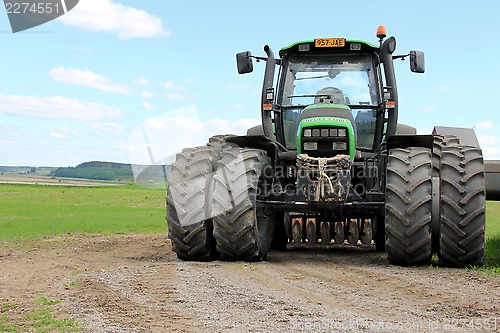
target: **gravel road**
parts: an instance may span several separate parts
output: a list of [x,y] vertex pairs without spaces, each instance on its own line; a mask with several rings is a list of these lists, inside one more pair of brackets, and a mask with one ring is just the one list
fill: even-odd
[[42,297],[60,302],[51,306],[56,319],[75,319],[84,332],[339,332],[483,332],[500,331],[500,276],[488,276],[476,271],[433,267],[409,268],[391,266],[384,254],[376,253],[371,249],[351,248],[312,249],[292,248],[285,252],[271,252],[265,262],[252,263],[236,262],[184,262],[176,259],[166,235],[83,236],[69,235],[41,240],[0,244],[0,317],[29,331],[30,323],[28,314],[39,307],[37,301]]

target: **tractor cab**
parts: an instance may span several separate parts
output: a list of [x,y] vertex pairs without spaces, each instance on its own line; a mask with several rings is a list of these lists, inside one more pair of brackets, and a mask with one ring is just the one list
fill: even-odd
[[[373,151],[378,116],[381,112],[383,84],[381,80],[380,63],[375,46],[362,42],[337,39],[318,39],[294,44],[281,50],[281,71],[277,88],[276,104],[281,111],[281,117],[275,117],[277,138],[287,149],[296,150],[300,153],[306,152],[310,155],[320,155],[314,151],[321,150],[324,156],[329,156],[338,151],[347,151],[348,156],[356,150]],[[352,136],[356,141],[345,140]],[[331,40],[339,40],[336,42],[324,42]],[[313,123],[321,123],[318,128]],[[346,142],[341,144],[335,142]]]
[[[422,52],[412,51],[405,55],[393,56],[397,43],[394,37],[386,38],[385,28],[381,25],[377,31],[379,46],[364,41],[341,38],[318,38],[295,43],[280,50],[279,59],[275,59],[273,52],[267,45],[263,47],[268,57],[255,57],[248,51],[237,54],[238,73],[243,74],[253,71],[252,58],[266,61],[266,66],[262,96],[262,131],[265,136],[276,141],[284,150],[301,154],[331,156],[341,152],[348,154],[353,161],[356,156],[367,156],[378,151],[382,142],[397,132],[398,102],[396,81],[393,63],[394,59],[409,57],[411,72],[424,73],[424,56]],[[276,66],[279,70],[276,87],[273,86]],[[338,133],[345,134],[347,142],[343,137],[339,137]]]

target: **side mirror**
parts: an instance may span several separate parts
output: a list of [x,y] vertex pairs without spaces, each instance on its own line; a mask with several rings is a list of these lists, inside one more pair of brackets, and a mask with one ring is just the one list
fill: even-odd
[[236,54],[237,65],[238,73],[240,74],[244,74],[249,73],[253,71],[253,64],[250,51],[245,51],[247,52],[241,52]]
[[411,52],[410,50],[410,68],[412,72],[419,73],[424,73],[425,71],[425,64],[424,53],[420,51],[416,51],[412,50]]

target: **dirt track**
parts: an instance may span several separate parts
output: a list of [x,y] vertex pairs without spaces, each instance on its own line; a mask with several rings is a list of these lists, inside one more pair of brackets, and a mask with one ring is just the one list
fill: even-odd
[[384,255],[365,250],[338,250],[317,251],[294,249],[284,252],[271,252],[266,262],[252,263],[218,261],[205,263],[178,261],[171,251],[166,235],[128,236],[65,236],[34,242],[0,245],[0,315],[19,325],[28,325],[27,314],[38,306],[37,301],[41,296],[62,302],[53,306],[55,318],[74,318],[86,332],[371,332],[500,331],[500,277],[486,277],[475,271],[437,268],[403,268],[389,265]]

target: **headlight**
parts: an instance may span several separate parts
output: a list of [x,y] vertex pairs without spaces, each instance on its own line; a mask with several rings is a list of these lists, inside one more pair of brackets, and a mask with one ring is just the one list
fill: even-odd
[[347,143],[345,142],[333,142],[333,150],[347,150]]
[[304,142],[304,150],[317,150],[318,148],[318,143],[316,142]]
[[304,129],[304,136],[307,137],[311,137],[312,135],[312,130],[310,129]]
[[338,129],[338,136],[341,137],[345,137],[347,136],[347,132],[345,128],[341,128],[343,129]]

